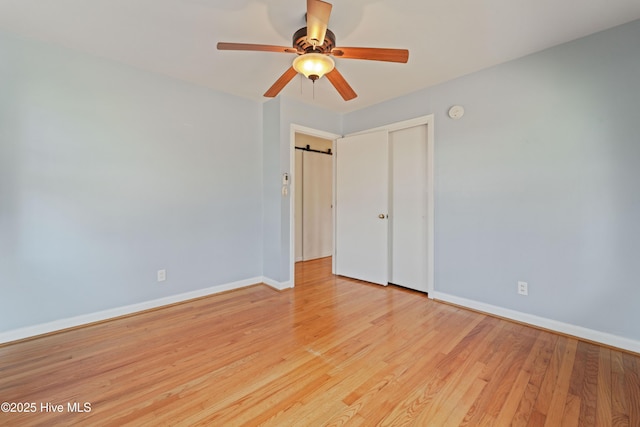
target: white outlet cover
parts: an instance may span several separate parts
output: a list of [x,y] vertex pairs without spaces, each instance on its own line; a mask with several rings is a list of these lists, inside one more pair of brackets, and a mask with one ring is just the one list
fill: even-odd
[[528,295],[528,282],[518,281],[518,293],[522,295]]

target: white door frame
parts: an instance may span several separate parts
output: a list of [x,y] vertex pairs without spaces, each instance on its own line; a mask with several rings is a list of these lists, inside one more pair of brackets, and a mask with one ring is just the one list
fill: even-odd
[[[435,199],[434,194],[434,115],[432,114],[369,129],[349,134],[344,136],[350,136],[368,133],[381,130],[386,130],[391,132],[416,126],[427,125],[427,190],[428,194],[427,199],[428,206],[427,213],[427,289],[430,298],[435,290],[434,286],[435,282],[434,267],[434,248],[435,212],[434,203]],[[335,261],[335,243],[333,258]],[[334,207],[335,205],[335,190],[334,192]],[[334,243],[337,238],[334,234]],[[334,142],[334,152],[336,151]]]
[[[299,133],[317,137],[333,141],[333,148],[332,152],[335,152],[335,140],[343,136],[332,133],[295,124],[291,124],[290,129],[290,164],[289,168],[290,180],[289,178],[290,186],[289,192],[290,198],[290,222],[289,226],[290,232],[289,246],[290,258],[290,281],[291,287],[295,287],[295,181],[295,134]],[[332,253],[335,253],[335,239],[334,241]],[[331,176],[336,176],[334,171]],[[333,166],[335,169],[335,161]],[[335,205],[335,200],[332,201]]]

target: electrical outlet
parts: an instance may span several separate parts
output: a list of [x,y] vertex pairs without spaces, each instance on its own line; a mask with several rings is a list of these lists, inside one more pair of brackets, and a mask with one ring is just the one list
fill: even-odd
[[157,271],[157,281],[160,282],[165,281],[166,279],[166,270],[162,269]]
[[523,295],[528,295],[528,284],[527,282],[519,281],[518,280],[517,285],[518,294]]

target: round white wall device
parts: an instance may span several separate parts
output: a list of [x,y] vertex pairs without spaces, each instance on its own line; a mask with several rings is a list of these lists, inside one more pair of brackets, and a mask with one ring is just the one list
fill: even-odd
[[452,107],[451,107],[448,112],[449,117],[453,119],[460,119],[464,114],[464,108],[461,106],[457,105]]

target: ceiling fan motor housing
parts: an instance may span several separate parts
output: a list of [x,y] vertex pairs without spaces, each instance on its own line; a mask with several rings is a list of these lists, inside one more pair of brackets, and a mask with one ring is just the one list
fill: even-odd
[[323,53],[328,55],[336,45],[336,41],[334,33],[328,29],[326,31],[324,42],[323,44],[314,46],[307,38],[307,27],[303,27],[295,32],[293,36],[293,47],[297,48],[299,52],[310,53]]

